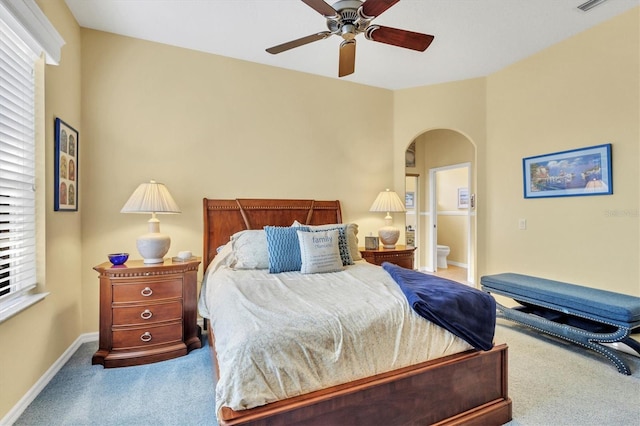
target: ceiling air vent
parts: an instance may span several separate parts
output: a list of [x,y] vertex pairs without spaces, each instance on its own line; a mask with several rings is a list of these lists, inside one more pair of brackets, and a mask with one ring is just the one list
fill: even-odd
[[603,3],[608,0],[590,0],[578,6],[578,10],[579,9],[586,12],[587,11]]

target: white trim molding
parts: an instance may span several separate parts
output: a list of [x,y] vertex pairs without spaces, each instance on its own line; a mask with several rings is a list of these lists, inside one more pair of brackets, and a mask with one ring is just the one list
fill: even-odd
[[0,310],[0,323],[1,323],[22,311],[42,300],[51,293],[47,292],[45,293],[40,293],[21,295],[7,302],[7,305],[3,304]]
[[26,43],[36,56],[40,56],[43,51],[46,56],[46,63],[52,65],[58,65],[61,58],[61,49],[65,42],[59,33],[40,9],[34,0],[0,0],[0,16],[19,37]]

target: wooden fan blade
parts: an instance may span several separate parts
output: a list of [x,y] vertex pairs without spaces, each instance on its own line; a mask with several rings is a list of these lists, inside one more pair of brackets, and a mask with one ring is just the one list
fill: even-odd
[[389,8],[397,3],[400,0],[367,0],[361,5],[363,14],[369,17],[376,17],[383,13]]
[[328,31],[324,31],[294,40],[275,46],[266,49],[267,52],[273,54],[277,54],[309,43],[320,40],[324,39],[332,35],[332,33]]
[[326,17],[334,17],[339,16],[335,9],[322,0],[301,0],[307,5],[315,10],[319,13]]
[[339,65],[339,77],[347,76],[353,73],[355,69],[355,62],[356,44],[355,40],[345,40],[340,44]]
[[414,50],[419,51],[424,51],[429,47],[435,36],[410,31],[382,26],[372,25],[367,29],[366,38],[374,41]]

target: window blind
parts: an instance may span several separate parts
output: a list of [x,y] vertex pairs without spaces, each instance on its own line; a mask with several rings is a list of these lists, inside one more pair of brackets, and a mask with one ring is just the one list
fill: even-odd
[[34,65],[36,57],[33,52],[11,29],[4,20],[0,19],[0,305],[9,299],[25,293],[36,285],[35,176]]

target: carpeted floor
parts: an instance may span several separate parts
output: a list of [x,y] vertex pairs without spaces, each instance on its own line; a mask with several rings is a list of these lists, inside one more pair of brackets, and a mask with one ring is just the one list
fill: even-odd
[[[168,361],[143,366],[111,369],[91,365],[91,357],[97,348],[97,342],[84,344],[20,417],[14,425],[215,425],[212,365],[208,347],[193,351],[187,356]],[[623,426],[640,425],[640,358],[624,354],[634,374],[630,376],[621,375],[604,357],[503,320],[498,320],[495,342],[507,342],[509,346],[509,393],[513,401],[513,420],[508,426],[565,426],[610,425]]]
[[112,425],[138,425],[142,426],[159,425],[215,425],[213,377],[210,351],[205,339],[203,348],[192,351],[186,356],[158,363],[131,367],[105,369],[99,365],[91,365],[91,359],[98,346],[98,342],[84,343],[14,424],[19,425]]
[[628,362],[633,374],[629,376],[618,373],[614,365],[602,356],[578,346],[534,331],[499,318],[496,331],[497,341],[506,341],[509,346],[509,394],[513,401],[513,419],[509,426],[549,425],[560,426],[614,425],[619,426],[636,426],[640,424],[640,357],[624,354],[620,356]]

